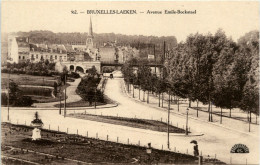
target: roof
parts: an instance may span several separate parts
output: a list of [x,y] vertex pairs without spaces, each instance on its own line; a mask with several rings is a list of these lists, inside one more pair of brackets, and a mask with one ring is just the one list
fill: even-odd
[[17,40],[18,47],[29,47],[28,38],[24,37],[16,37],[16,42]]
[[62,51],[62,53],[66,53],[67,52],[65,46],[64,45],[50,44],[52,45],[48,45],[48,49],[52,49],[54,53],[55,52],[61,53],[60,52],[61,49]]
[[92,60],[92,59],[89,54],[85,52],[84,55],[84,60],[89,61],[87,60]]
[[29,47],[29,44],[26,42],[17,42],[19,48],[20,47]]
[[26,37],[16,37],[16,41],[19,42],[28,42],[28,38]]
[[39,49],[40,50],[47,50],[48,48],[46,44],[37,44],[37,46]]
[[64,45],[65,48],[67,52],[75,52],[75,51],[72,47],[72,45]]
[[29,44],[30,48],[30,50],[34,49],[36,51],[38,47],[36,46],[38,45],[33,44]]

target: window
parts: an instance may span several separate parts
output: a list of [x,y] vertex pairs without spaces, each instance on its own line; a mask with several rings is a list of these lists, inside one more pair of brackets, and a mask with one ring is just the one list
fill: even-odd
[[57,55],[55,55],[55,60],[57,60]]
[[23,56],[23,59],[25,59],[25,56]]
[[38,59],[38,54],[36,54],[36,59]]
[[41,54],[41,60],[43,60],[43,56]]
[[19,59],[21,59],[21,56],[19,56]]

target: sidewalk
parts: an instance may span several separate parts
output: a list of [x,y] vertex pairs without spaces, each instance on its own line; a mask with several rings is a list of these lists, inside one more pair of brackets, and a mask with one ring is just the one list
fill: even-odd
[[[253,135],[252,133],[248,134],[247,132],[243,133],[239,131],[228,129],[221,126],[200,120],[193,117],[189,117],[189,126],[191,132],[200,132],[205,134],[202,136],[178,136],[170,135],[170,147],[172,151],[184,153],[191,153],[193,150],[193,145],[189,143],[193,140],[198,141],[199,146],[199,150],[202,155],[210,155],[211,159],[217,153],[217,159],[229,163],[231,158],[233,164],[243,164],[246,162],[249,164],[256,164],[259,160],[258,137]],[[47,111],[38,111],[41,119],[44,123],[44,128],[82,135],[95,138],[106,140],[109,135],[109,141],[119,142],[125,144],[146,145],[151,142],[153,147],[159,149],[167,149],[167,133],[160,133],[153,131],[116,125],[107,123],[97,122],[66,117],[59,115],[58,110],[45,112]],[[119,106],[114,108],[92,110],[86,111],[89,113],[121,117],[149,119],[166,121],[167,117],[167,113],[166,109],[157,107],[156,98],[154,105],[151,105],[131,98],[124,92],[124,84],[123,79],[108,79],[106,87],[105,94],[114,101],[118,102]],[[12,123],[29,124],[33,119],[34,114],[37,109],[25,111],[10,111],[10,119]],[[175,127],[178,123],[180,127],[184,127],[186,122],[186,116],[182,114],[179,114],[173,110],[170,115],[170,120]],[[236,144],[245,144],[250,150],[250,154],[231,154],[230,149]],[[1,113],[2,122],[7,120],[7,112],[5,108]],[[181,107],[185,111],[186,108]]]
[[[239,110],[237,109],[233,111],[232,109],[232,116],[236,116],[236,118],[233,118],[225,117],[229,115],[229,110],[222,110],[225,116],[222,116],[222,124],[220,124],[220,108],[213,107],[213,122],[208,122],[208,116],[207,105],[203,105],[199,102],[199,108],[201,108],[202,106],[203,111],[199,111],[198,114],[199,114],[197,118],[197,112],[196,107],[189,108],[189,118],[193,118],[193,119],[202,121],[222,127],[243,133],[259,137],[259,125],[257,124],[251,123],[250,126],[250,133],[249,130],[249,124],[246,117],[247,117],[244,112],[239,112]],[[159,102],[158,97],[157,97],[151,93],[149,95],[149,103],[147,103],[147,91],[145,94],[145,102],[143,102],[143,92],[141,89],[140,94],[140,101],[139,98],[139,89],[135,89],[134,92],[134,99],[133,96],[133,87],[131,84],[131,89],[128,94],[127,89],[127,87],[124,81],[123,84],[125,93],[131,98],[135,100],[144,104],[146,104],[151,107],[160,109],[166,111],[168,110],[168,98],[169,98],[168,94],[164,94],[164,101],[160,103],[161,107],[158,106]],[[173,113],[184,116],[188,115],[186,110],[189,104],[188,100],[184,101],[180,101],[179,108],[179,112],[178,109],[178,105],[173,103],[172,102],[170,106],[171,108],[171,114]],[[192,105],[195,106],[198,104],[192,101]],[[239,121],[239,115],[241,119]],[[251,121],[254,122],[254,120]]]
[[[80,96],[76,94],[76,91],[77,87],[81,80],[81,78],[78,78],[77,80],[76,78],[74,82],[69,82],[67,83],[71,85],[69,86],[68,86],[66,90],[66,95],[69,97],[66,99],[66,103],[74,102],[82,100]],[[41,103],[35,103],[31,106],[33,106],[37,108],[54,108],[54,105],[61,103],[58,101],[57,102]],[[63,101],[60,102],[63,103],[64,103],[64,99]]]
[[[78,78],[77,80],[76,78],[74,82],[69,82],[67,83],[71,85],[67,87],[66,95],[67,95],[66,103],[75,102],[79,101],[82,99],[76,92],[77,87],[81,80],[81,78]],[[26,107],[11,107],[11,109],[19,109],[26,110],[38,108],[36,109],[41,110],[56,110],[60,109],[53,106],[59,104],[60,104],[59,100],[58,102],[40,103],[35,103],[31,106],[34,106],[34,108]],[[78,110],[91,109],[95,109],[93,105],[92,107],[78,107],[68,108],[67,106],[66,110]],[[100,105],[95,108],[97,109],[106,108],[110,108],[115,107],[118,105],[116,104],[107,104],[105,105]],[[64,100],[62,101],[61,102],[61,104],[64,104]],[[63,106],[62,109],[63,111]]]

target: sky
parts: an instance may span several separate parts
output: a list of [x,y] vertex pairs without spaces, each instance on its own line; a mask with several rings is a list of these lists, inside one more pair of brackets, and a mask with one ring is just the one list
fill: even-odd
[[[184,41],[189,34],[198,32],[205,34],[209,32],[213,34],[220,28],[224,30],[227,36],[232,38],[235,41],[246,33],[252,30],[259,30],[259,2],[255,1],[227,1],[211,2],[207,1],[193,2],[182,1],[168,2],[165,1],[161,2],[156,1],[150,2],[92,2],[48,1],[43,2],[39,1],[30,2],[22,1],[2,1],[1,12],[1,32],[8,32],[26,31],[37,30],[49,30],[55,32],[88,32],[89,24],[90,14],[71,14],[71,10],[75,10],[85,12],[88,10],[136,10],[137,14],[91,14],[94,33],[111,33],[131,35],[160,36],[175,36],[178,42]],[[193,11],[196,10],[196,14],[164,14],[165,10],[189,10]],[[150,11],[162,11],[163,14],[147,14],[148,9]]]

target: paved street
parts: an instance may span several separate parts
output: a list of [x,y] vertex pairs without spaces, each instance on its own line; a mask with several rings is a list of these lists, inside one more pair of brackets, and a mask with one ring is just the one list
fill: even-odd
[[[217,158],[228,163],[232,162],[234,164],[245,164],[246,162],[249,164],[258,164],[259,156],[259,151],[257,143],[259,138],[257,129],[252,129],[255,131],[250,134],[242,130],[240,128],[244,124],[238,125],[240,132],[233,128],[227,128],[200,120],[189,118],[189,126],[193,134],[203,133],[203,136],[180,136],[170,135],[170,142],[171,150],[175,150],[184,153],[192,154],[193,150],[190,141],[193,140],[197,140],[198,142],[200,152],[204,155],[210,155],[210,157],[215,157],[215,153]],[[111,141],[117,141],[117,137],[119,138],[119,142],[128,143],[136,144],[138,144],[139,140],[141,145],[147,145],[148,142],[151,142],[153,147],[161,149],[162,147],[165,149],[167,145],[167,134],[154,131],[139,129],[105,123],[101,123],[72,118],[66,118],[58,115],[58,111],[55,110],[51,111],[39,111],[40,118],[43,120],[45,128],[53,129],[67,132],[67,127],[69,133],[76,133],[78,128],[78,133],[87,136],[95,137],[97,136],[102,139],[106,139],[108,134]],[[143,118],[146,119],[161,120],[166,121],[167,117],[167,111],[130,98],[125,92],[124,83],[122,78],[117,78],[113,79],[109,79],[106,86],[105,93],[108,97],[116,101],[119,105],[117,107],[102,109],[87,109],[87,113],[102,115]],[[10,114],[12,123],[16,123],[27,124],[33,119],[33,114],[36,110],[25,111],[20,109],[20,111],[11,109]],[[177,113],[171,112],[170,119],[173,125],[181,127],[185,126],[186,120],[186,116]],[[239,143],[244,144],[249,148],[249,154],[229,154],[232,146]],[[6,121],[7,110],[3,108],[2,115],[2,121]],[[83,112],[86,110],[79,110],[76,112]],[[72,109],[71,113],[75,113]]]
[[[67,103],[74,102],[81,100],[81,97],[80,96],[76,94],[76,91],[77,87],[81,80],[81,78],[78,78],[77,80],[76,78],[74,82],[69,82],[67,83],[71,85],[69,86],[68,86],[66,90],[66,94],[68,97],[66,101]],[[61,103],[58,101],[54,102],[46,103],[35,103],[32,105],[38,108],[47,108],[45,107],[49,108],[54,107],[54,105]],[[64,103],[64,99],[63,101],[60,102],[63,103]]]

